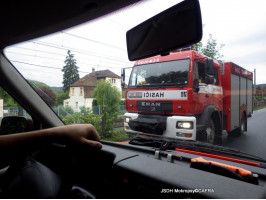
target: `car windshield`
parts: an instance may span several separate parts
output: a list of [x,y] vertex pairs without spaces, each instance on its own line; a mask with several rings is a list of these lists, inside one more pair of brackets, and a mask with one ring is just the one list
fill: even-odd
[[[152,137],[159,136],[163,139],[173,139],[183,141],[199,141],[236,149],[266,159],[265,151],[266,109],[266,57],[266,14],[265,9],[266,1],[262,0],[245,1],[235,0],[199,0],[202,14],[203,32],[203,37],[201,42],[182,49],[177,49],[165,56],[157,55],[165,61],[156,60],[151,63],[137,63],[128,61],[126,42],[126,31],[164,10],[180,2],[180,0],[170,1],[155,0],[142,2],[73,28],[40,38],[7,47],[4,52],[6,56],[10,61],[36,91],[65,124],[82,123],[93,123],[100,135],[102,140],[119,141],[129,141],[132,137],[139,136]],[[16,103],[10,104],[5,102],[1,104],[5,111],[3,116],[8,115],[8,110],[19,107]],[[125,67],[125,72],[121,77],[121,71]]]
[[181,85],[186,86],[188,83],[188,75],[190,59],[185,59],[187,60],[178,60],[165,62],[148,64],[144,65],[136,66],[133,68],[129,82],[129,88],[132,88],[137,87],[142,85],[149,86],[157,86],[161,85],[170,86]]

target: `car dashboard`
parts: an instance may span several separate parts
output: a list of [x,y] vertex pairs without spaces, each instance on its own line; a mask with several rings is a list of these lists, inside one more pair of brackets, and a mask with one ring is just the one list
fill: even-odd
[[91,192],[97,198],[246,198],[265,198],[266,169],[261,168],[228,161],[211,158],[206,159],[243,168],[249,170],[258,175],[258,184],[253,184],[197,169],[191,168],[189,162],[182,160],[169,159],[168,154],[192,159],[199,156],[191,154],[173,151],[163,151],[159,154],[154,148],[149,147],[137,146],[108,142],[103,142],[103,149],[100,151],[84,151],[76,153],[75,156],[73,180],[75,184],[80,186]]

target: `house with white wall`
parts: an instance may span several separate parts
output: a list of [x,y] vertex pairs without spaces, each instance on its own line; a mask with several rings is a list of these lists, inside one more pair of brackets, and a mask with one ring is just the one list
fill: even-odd
[[0,118],[3,118],[4,111],[3,106],[3,99],[0,99]]
[[93,92],[94,90],[97,86],[98,81],[102,79],[109,81],[111,85],[117,87],[122,93],[121,84],[121,77],[109,70],[94,71],[94,70],[89,74],[88,74],[82,78],[70,85],[69,95],[69,99],[64,100],[64,106],[71,106],[74,111],[75,112],[79,112],[81,107],[83,106],[87,108],[92,108],[93,96]]

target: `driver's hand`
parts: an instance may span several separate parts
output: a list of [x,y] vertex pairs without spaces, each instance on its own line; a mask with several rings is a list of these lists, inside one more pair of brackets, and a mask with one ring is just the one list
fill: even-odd
[[58,135],[58,140],[62,140],[71,145],[86,146],[90,147],[94,149],[101,149],[103,145],[99,142],[100,138],[98,133],[93,125],[89,124],[72,124],[74,125],[70,125],[58,127],[54,128],[54,132]]

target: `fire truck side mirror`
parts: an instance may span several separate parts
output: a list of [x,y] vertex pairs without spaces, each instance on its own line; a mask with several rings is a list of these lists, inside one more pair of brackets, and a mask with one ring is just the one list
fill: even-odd
[[195,92],[199,92],[199,80],[195,78],[193,81],[193,88]]
[[121,86],[123,90],[125,87],[125,70],[123,67],[121,70]]
[[206,59],[205,62],[205,73],[208,75],[214,75],[214,70],[213,59]]

